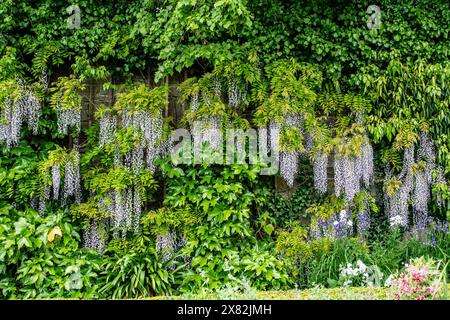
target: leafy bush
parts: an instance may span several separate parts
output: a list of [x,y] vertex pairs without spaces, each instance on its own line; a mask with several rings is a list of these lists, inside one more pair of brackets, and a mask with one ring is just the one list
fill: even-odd
[[381,231],[384,229],[378,229],[375,235],[368,244],[370,248],[370,262],[377,265],[385,274],[391,274],[395,272],[399,269],[412,258],[423,256],[433,258],[437,260],[448,261],[450,257],[450,253],[449,236],[447,232],[435,232],[433,244],[427,241],[423,241],[403,232],[399,229],[388,231]]
[[292,223],[300,220],[307,221],[308,217],[306,210],[308,208],[319,201],[321,197],[316,193],[312,187],[299,187],[293,194],[292,196],[287,199],[275,194],[275,190],[271,190],[267,192],[263,208],[267,210],[275,220],[276,225],[280,228],[286,228]]
[[100,276],[101,287],[99,291],[102,296],[115,299],[132,298],[140,298],[148,296],[169,294],[171,291],[171,286],[174,282],[173,275],[176,271],[170,272],[166,269],[170,261],[164,264],[160,262],[160,259],[152,243],[144,237],[138,237],[131,242],[112,241],[109,248],[105,251],[106,258],[102,264],[102,270]]
[[298,225],[293,227],[291,231],[282,231],[279,235],[276,245],[277,251],[283,258],[291,273],[296,279],[296,284],[300,287],[311,287],[315,285],[336,286],[340,275],[340,266],[349,264],[359,259],[364,261],[369,255],[369,249],[366,243],[357,238],[333,239],[325,237],[314,239],[310,239],[306,228]]
[[65,214],[61,210],[42,219],[35,210],[18,211],[7,206],[0,210],[0,273],[2,277],[0,283],[1,295],[6,298],[19,297],[32,298],[66,297],[77,298],[81,297],[88,298],[95,297],[98,286],[96,282],[99,270],[99,258],[97,254],[89,251],[80,251],[78,248],[79,234]]
[[34,147],[23,140],[18,146],[8,149],[0,146],[0,204],[5,202],[10,203],[15,203],[16,207],[23,208],[30,205],[30,199],[36,198],[39,181],[38,176],[38,164],[47,154],[48,150],[56,145],[52,142],[45,142],[39,143]]
[[256,196],[251,190],[256,186],[259,166],[238,165],[220,166],[197,166],[173,167],[166,163],[165,168],[169,179],[165,204],[175,209],[189,208],[197,214],[198,222],[186,231],[187,244],[182,253],[190,257],[188,269],[184,275],[180,290],[196,292],[203,290],[218,290],[229,282],[236,284],[236,279],[249,281],[252,287],[263,289],[283,287],[288,281],[282,262],[270,254],[269,246],[260,245],[250,220],[252,214],[251,207],[256,202]]

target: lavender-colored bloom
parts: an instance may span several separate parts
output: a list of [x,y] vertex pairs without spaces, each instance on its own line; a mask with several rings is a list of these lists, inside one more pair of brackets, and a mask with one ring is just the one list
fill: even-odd
[[365,234],[368,229],[369,229],[370,225],[370,217],[368,213],[369,212],[362,211],[358,211],[357,216],[357,230],[361,240],[362,240],[365,238]]
[[353,222],[350,213],[343,209],[339,214],[333,214],[331,218],[327,219],[318,218],[317,223],[311,228],[313,238],[317,239],[324,238],[334,239],[335,240],[344,239],[353,235]]
[[434,247],[436,244],[436,239],[439,237],[448,235],[448,221],[441,221],[432,217],[423,214],[421,215],[416,215],[414,225],[410,228],[409,233],[412,238],[417,240],[421,242],[422,244],[427,245]]

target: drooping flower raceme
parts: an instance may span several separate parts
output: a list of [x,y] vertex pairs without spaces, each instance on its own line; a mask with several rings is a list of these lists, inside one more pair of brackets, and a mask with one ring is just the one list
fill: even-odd
[[73,150],[70,155],[69,159],[66,162],[64,170],[64,183],[63,198],[64,200],[73,195],[78,203],[81,201],[81,184],[79,168],[79,153],[75,150]]
[[95,221],[90,221],[89,226],[85,231],[84,229],[83,237],[84,247],[87,248],[94,249],[99,253],[101,254],[106,244],[104,240],[105,234],[104,235],[104,230],[100,228],[100,226],[99,222]]
[[107,114],[100,118],[99,123],[99,147],[102,148],[107,144],[113,142],[115,133],[116,133],[117,127],[117,116],[109,114]]
[[19,141],[21,128],[24,122],[28,122],[28,127],[34,135],[38,133],[38,124],[41,113],[41,105],[39,100],[31,89],[20,80],[12,80],[0,85],[0,90],[8,90],[8,93],[3,106],[0,105],[0,109],[2,112],[0,114],[0,143],[5,143],[7,147],[11,147],[17,145]]
[[81,110],[77,109],[58,109],[57,112],[57,122],[58,126],[57,126],[59,135],[60,134],[64,134],[64,135],[68,134],[70,128],[74,128],[75,132],[79,133],[81,129]]
[[325,153],[321,152],[319,152],[313,161],[314,182],[314,186],[317,191],[321,194],[325,194],[327,190],[327,173],[328,157]]
[[[438,179],[433,179],[433,170],[436,170],[439,176],[440,167],[435,164],[436,159],[435,148],[432,141],[426,133],[422,132],[420,135],[419,147],[416,155],[414,145],[409,146],[404,150],[403,167],[396,179],[400,182],[400,185],[393,195],[389,195],[385,194],[387,213],[390,221],[391,227],[396,227],[400,225],[405,228],[408,227],[409,217],[409,204],[412,203],[413,219],[413,224],[411,230],[422,228],[416,224],[421,222],[427,220],[428,210],[428,206],[431,196],[430,190],[432,185],[437,183]],[[440,179],[440,183],[445,183],[445,179]]]
[[53,198],[54,200],[58,200],[59,199],[59,195],[61,179],[60,172],[60,168],[58,164],[54,164],[52,167],[52,178],[53,194]]
[[339,155],[336,149],[334,157],[334,185],[336,197],[344,194],[346,203],[351,203],[355,195],[359,193],[363,183],[366,188],[369,186],[374,174],[373,167],[373,151],[370,143],[366,137],[366,141],[362,143],[360,152],[358,156]]
[[[163,263],[167,261],[172,258],[177,249],[177,235],[175,231],[168,231],[166,234],[162,235],[158,235],[156,239],[156,247],[157,251],[161,256],[161,263]],[[169,266],[169,270],[174,270],[172,269],[176,266],[173,264]]]
[[293,186],[295,178],[298,172],[299,158],[299,154],[296,152],[281,152],[280,157],[280,174],[283,179],[284,179],[288,186]]

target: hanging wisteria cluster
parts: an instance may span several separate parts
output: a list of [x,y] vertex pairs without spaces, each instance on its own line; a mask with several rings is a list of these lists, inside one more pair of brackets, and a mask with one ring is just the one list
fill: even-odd
[[43,88],[46,90],[48,89],[49,85],[49,79],[48,75],[47,68],[44,67],[41,71],[40,78],[41,83]]
[[[222,163],[223,159],[223,150],[224,136],[223,131],[227,129],[234,129],[234,124],[232,120],[238,110],[246,104],[246,90],[243,90],[237,77],[224,78],[220,75],[207,75],[198,81],[192,86],[192,82],[188,81],[189,85],[187,97],[186,101],[190,103],[189,123],[193,146],[193,152],[195,163],[200,163],[204,161],[215,163]],[[235,135],[234,141],[230,141],[238,151],[238,161],[244,160],[239,157],[245,153],[240,151],[245,150],[245,139]]]
[[71,127],[74,129],[76,133],[79,133],[81,129],[81,110],[75,109],[58,109],[57,112],[57,123],[58,133],[66,135],[69,131]]
[[191,126],[191,130],[193,139],[193,143],[194,157],[199,160],[199,163],[203,158],[203,144],[207,142],[208,149],[211,154],[220,152],[222,147],[223,141],[223,137],[221,129],[221,125],[219,117],[210,117],[200,120],[195,120]]
[[[163,235],[157,235],[155,244],[157,252],[160,256],[160,262],[164,263],[172,259],[176,252],[177,252],[186,245],[186,239],[183,233],[178,233],[174,230],[168,231]],[[174,270],[176,266],[175,261],[166,267],[170,270]],[[184,257],[185,261],[189,263],[186,256]]]
[[216,117],[211,117],[207,118],[207,119],[203,125],[202,140],[207,142],[211,149],[217,151],[219,151],[222,146],[222,134],[220,126],[220,122],[219,117],[215,116]]
[[53,191],[53,200],[61,200],[61,204],[65,205],[70,197],[74,198],[77,203],[81,203],[81,189],[80,166],[79,153],[77,150],[73,150],[69,153],[65,154],[60,153],[60,156],[55,159],[48,160],[52,162],[50,167],[49,174],[51,178],[51,185],[44,183],[43,188],[41,192],[39,206],[39,212],[42,216],[44,212],[47,204],[50,199],[51,193]]
[[73,196],[76,202],[80,204],[81,198],[81,194],[80,171],[80,167],[79,154],[77,150],[73,150],[70,155],[70,156],[66,162],[64,168],[64,185],[62,197],[64,202],[70,197]]
[[[141,215],[143,202],[141,195],[142,192],[135,182],[130,185],[128,185],[121,189],[113,189],[109,194],[109,205],[107,209],[109,213],[110,220],[114,233],[114,237],[119,237],[120,235],[125,238],[128,230],[133,230],[137,232]],[[114,164],[115,167],[122,168],[130,173],[133,177],[137,177],[138,173],[145,167],[144,148],[136,146],[132,148],[125,156],[120,155],[119,161]]]
[[[177,235],[175,231],[176,230],[172,231],[168,231],[166,234],[162,235],[158,235],[156,238],[156,248],[157,252],[161,255],[160,262],[164,263],[172,258],[177,249]],[[173,264],[169,266],[169,269],[172,269],[176,266]]]
[[282,152],[280,156],[280,174],[288,186],[293,186],[296,177],[298,172],[299,160],[299,154],[296,152],[292,151],[290,152]]
[[153,170],[155,169],[153,162],[162,151],[161,146],[163,123],[162,113],[160,110],[157,115],[145,110],[141,110],[132,113],[128,110],[125,110],[122,115],[122,127],[126,129],[133,128],[136,135],[140,135],[141,140],[140,146],[135,147],[131,152],[132,153],[125,156],[127,163],[127,157],[138,159],[142,151],[137,149],[145,148],[146,152],[146,165]]
[[[141,112],[130,115],[125,112],[122,116],[122,127],[126,129],[133,128],[137,137],[141,137],[125,155],[120,154],[116,146],[114,167],[123,167],[128,170],[136,177],[145,167],[151,170],[156,170],[154,162],[157,156],[164,153],[165,144],[161,143],[163,122],[161,113],[157,116],[152,116],[147,112]],[[115,238],[119,236],[121,230],[123,239],[126,235],[127,231],[133,229],[136,233],[137,231],[142,210],[141,192],[136,185],[131,185],[120,191],[114,189],[110,196],[111,200],[110,215]]]
[[127,236],[127,231],[132,229],[137,232],[142,211],[142,203],[140,194],[138,188],[134,187],[129,187],[121,191],[115,190],[110,193],[110,204],[108,210],[110,215],[111,225],[113,229],[113,234],[116,239],[121,235],[123,239]]
[[[204,160],[213,160],[207,157],[207,155],[222,155],[223,141],[222,126],[224,125],[219,116],[214,115],[206,116],[198,116],[200,104],[200,97],[205,105],[211,108],[211,99],[205,90],[192,94],[190,101],[190,110],[193,115],[195,115],[194,119],[190,124],[190,128],[193,141],[193,152],[196,163],[200,163]],[[212,93],[216,98],[221,99],[222,97],[222,86],[217,76],[212,77],[213,88]],[[237,108],[239,101],[234,101],[234,96],[229,96],[229,104],[236,103],[233,106]],[[204,149],[204,144],[207,144],[207,149]],[[235,90],[231,90],[230,94]]]
[[81,121],[82,99],[81,93],[85,88],[81,80],[72,76],[70,77],[59,77],[55,87],[49,89],[52,93],[50,100],[50,102],[57,115],[57,129],[59,134],[68,134],[71,129],[77,134],[81,131]]
[[284,119],[283,124],[281,124],[272,119],[268,123],[268,124],[258,129],[259,145],[259,154],[264,157],[269,154],[279,165],[279,171],[281,176],[288,186],[292,187],[298,172],[301,153],[297,148],[289,148],[285,150],[280,150],[280,140],[283,128],[286,130],[298,130],[302,133],[304,133],[302,126],[303,122],[302,117],[296,114],[289,114]]
[[[385,206],[389,221],[391,227],[406,227],[408,223],[409,210],[408,210],[410,194],[412,192],[414,179],[411,168],[414,162],[414,145],[405,149],[404,153],[403,166],[402,170],[399,175],[397,180],[401,182],[400,188],[392,195],[385,194]],[[388,169],[386,179],[392,179],[392,174]]]
[[[99,140],[99,147],[103,148],[108,145],[114,148],[114,158],[113,169],[124,170],[129,174],[133,182],[119,188],[112,187],[108,195],[108,206],[109,220],[115,238],[120,237],[125,238],[128,231],[133,229],[136,234],[138,229],[143,203],[142,195],[143,191],[137,180],[142,170],[156,171],[154,160],[160,155],[164,157],[169,153],[173,143],[163,140],[163,116],[162,112],[163,102],[155,99],[155,94],[161,93],[160,88],[150,89],[141,86],[136,89],[122,95],[113,109],[101,109],[96,113],[100,123]],[[118,137],[125,132],[132,132],[133,139],[124,146]],[[137,94],[144,102],[141,106],[133,103]],[[123,153],[123,149],[128,150]],[[119,111],[117,115],[115,111]]]
[[20,138],[20,131],[23,123],[27,122],[29,128],[33,134],[37,134],[38,130],[38,124],[41,112],[41,105],[39,100],[30,88],[23,83],[23,81],[17,80],[14,84],[15,88],[14,93],[5,99],[5,103],[1,109],[2,111],[0,115],[0,143],[5,143],[9,147],[17,145]]
[[[409,223],[409,206],[411,203],[413,215],[412,220],[413,224],[410,228],[415,228],[428,219],[428,206],[431,196],[430,190],[432,185],[438,183],[445,183],[445,178],[438,173],[442,171],[436,164],[436,157],[434,144],[426,133],[421,132],[417,153],[413,144],[406,148],[404,152],[403,166],[401,171],[395,179],[400,185],[392,195],[385,194],[385,204],[388,217],[391,227],[408,227]],[[388,170],[387,175],[387,180],[393,180],[392,174]],[[438,172],[436,179],[433,179],[433,171],[435,168]]]
[[334,159],[334,184],[336,197],[344,194],[346,202],[348,203],[352,201],[355,195],[359,193],[363,183],[366,188],[369,186],[374,173],[373,168],[373,149],[367,138],[362,145],[358,156],[340,156],[336,151]]
[[53,194],[53,198],[54,200],[58,200],[60,196],[60,187],[61,175],[60,168],[59,164],[54,164],[51,169],[52,178]]
[[[288,186],[293,186],[296,175],[297,177],[299,163],[299,159],[300,153],[296,150],[289,151],[282,151],[279,156],[280,164],[280,176],[284,179]],[[285,125],[287,130],[291,130],[293,129],[300,130],[302,121],[300,116],[291,114],[285,117]],[[274,135],[274,139],[279,138],[279,130],[275,125],[274,127],[275,131]],[[274,140],[273,143],[279,144],[279,141]],[[276,148],[271,150],[277,150]],[[271,145],[272,147],[272,140]],[[276,153],[276,151],[273,152]]]
[[327,184],[328,178],[327,176],[328,158],[327,154],[319,151],[313,161],[314,186],[317,191],[321,194],[325,194],[327,191]]
[[228,85],[228,97],[229,105],[234,108],[238,108],[239,105],[247,103],[246,102],[246,92],[245,90],[241,90],[239,89],[237,81],[234,79],[230,79]]
[[106,145],[113,142],[114,140],[115,134],[117,130],[117,116],[110,113],[107,113],[100,118],[99,123],[99,147],[102,148]]
[[105,238],[105,232],[103,228],[101,226],[99,222],[95,221],[90,221],[89,223],[89,227],[83,231],[83,239],[84,247],[87,248],[94,249],[99,253],[101,254],[103,250],[106,245]]

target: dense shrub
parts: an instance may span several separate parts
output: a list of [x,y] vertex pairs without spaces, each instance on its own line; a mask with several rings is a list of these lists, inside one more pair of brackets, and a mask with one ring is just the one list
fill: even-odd
[[168,179],[166,205],[176,209],[189,208],[197,217],[196,224],[184,229],[186,241],[186,246],[182,252],[189,257],[189,263],[181,285],[181,291],[218,290],[229,282],[236,284],[240,281],[248,281],[251,286],[261,289],[281,288],[288,284],[288,279],[283,263],[271,254],[270,244],[265,244],[256,237],[258,230],[252,228],[251,218],[258,220],[258,217],[252,217],[251,207],[257,199],[252,190],[258,183],[257,179],[259,170],[258,166],[239,165],[221,166],[197,166],[176,167],[166,164],[165,168]]
[[0,213],[0,242],[1,246],[0,253],[1,260],[0,271],[2,278],[0,285],[2,296],[8,298],[17,297],[32,298],[67,297],[78,298],[82,297],[87,298],[97,297],[100,258],[96,253],[87,251],[80,251],[78,247],[79,235],[76,228],[71,224],[65,212],[59,211],[41,218],[35,210],[17,211],[10,207],[3,207]]

